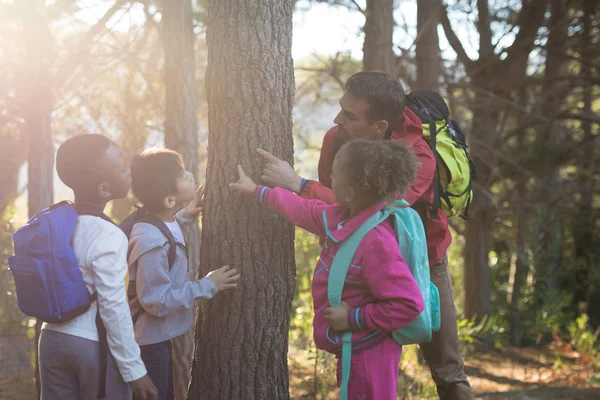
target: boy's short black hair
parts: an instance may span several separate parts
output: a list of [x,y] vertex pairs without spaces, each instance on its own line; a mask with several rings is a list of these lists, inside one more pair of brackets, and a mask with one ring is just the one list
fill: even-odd
[[391,132],[397,128],[398,123],[401,119],[403,115],[406,102],[404,89],[398,78],[386,73],[378,71],[362,71],[351,76],[346,83],[345,90],[356,97],[365,99],[369,105],[369,111],[367,115],[370,123],[379,120],[386,120],[389,126],[388,131]]
[[167,149],[154,148],[156,149],[147,149],[135,157],[131,164],[132,190],[136,198],[147,208],[151,211],[160,211],[163,207],[163,202],[166,197],[177,193],[177,187],[176,183],[177,179],[182,177],[185,171],[185,166],[181,155],[174,151]]
[[105,136],[98,134],[81,134],[68,139],[58,148],[56,158],[56,167],[57,173],[62,182],[76,193],[88,193],[94,190],[105,179],[105,175],[99,165],[105,156],[107,150],[114,142]]

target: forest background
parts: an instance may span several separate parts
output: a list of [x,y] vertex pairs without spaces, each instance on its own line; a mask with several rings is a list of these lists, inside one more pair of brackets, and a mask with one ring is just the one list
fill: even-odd
[[[594,0],[273,0],[266,2],[289,17],[276,38],[266,42],[274,48],[294,32],[289,52],[293,59],[293,70],[282,63],[282,86],[293,89],[274,95],[293,120],[267,121],[272,127],[281,122],[280,156],[293,162],[303,177],[316,179],[320,144],[326,130],[332,126],[346,78],[363,69],[378,69],[397,75],[407,90],[428,89],[439,91],[466,132],[477,171],[471,220],[451,219],[454,240],[449,255],[458,315],[457,322],[469,376],[478,398],[600,398],[600,292],[599,167],[600,4]],[[104,133],[121,145],[128,159],[145,147],[166,146],[180,151],[200,182],[207,180],[206,166],[242,156],[224,144],[225,134],[209,137],[227,129],[220,110],[209,122],[209,107],[222,108],[215,90],[221,63],[245,65],[230,48],[269,53],[238,36],[210,38],[212,10],[228,11],[230,21],[246,21],[245,6],[267,19],[277,13],[254,5],[261,2],[189,0],[0,0],[0,399],[36,398],[35,339],[40,325],[20,314],[6,259],[12,252],[11,234],[35,212],[70,195],[53,172],[54,151],[66,138],[79,133]],[[274,385],[294,399],[336,399],[334,357],[316,350],[312,341],[310,280],[320,250],[316,237],[296,229],[293,249],[290,229],[283,234],[284,257],[294,257],[296,267],[284,271],[290,291],[273,294],[284,299],[280,308],[289,336],[280,340],[276,352],[289,368]],[[416,347],[408,347],[403,358],[399,398],[435,398],[435,389]],[[200,226],[186,230],[192,265],[213,263],[215,255],[200,252]],[[210,326],[200,318],[196,339],[198,358],[202,349],[228,339],[227,331],[202,335]],[[118,222],[132,210],[134,198],[114,202],[108,212]],[[207,365],[194,361],[190,394],[194,393]],[[191,359],[194,331],[179,347]],[[205,221],[203,236],[216,240]],[[224,195],[215,190],[210,201],[219,202]],[[253,368],[272,362],[259,356]],[[265,321],[249,318],[259,327]],[[228,362],[224,351],[219,362]],[[226,398],[223,392],[210,398]]]

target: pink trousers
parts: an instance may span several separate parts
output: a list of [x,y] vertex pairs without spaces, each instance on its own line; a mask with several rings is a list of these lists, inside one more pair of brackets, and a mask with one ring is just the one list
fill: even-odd
[[[373,347],[352,356],[348,392],[348,400],[396,400],[396,396],[398,376],[399,364],[402,352],[402,347],[396,343],[389,337],[384,340]],[[341,382],[341,358],[338,358],[337,369],[337,374],[338,386]]]

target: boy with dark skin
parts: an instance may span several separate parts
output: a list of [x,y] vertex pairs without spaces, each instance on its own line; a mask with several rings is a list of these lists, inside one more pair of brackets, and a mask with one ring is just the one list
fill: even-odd
[[97,293],[97,298],[86,312],[73,319],[63,323],[47,323],[43,325],[39,345],[42,400],[86,400],[97,398],[100,381],[100,358],[99,333],[95,322],[98,311],[105,327],[109,351],[106,374],[106,398],[129,400],[134,392],[137,398],[147,400],[157,400],[157,390],[147,374],[140,356],[140,350],[134,339],[134,332],[126,296],[127,252],[127,239],[123,232],[107,218],[103,211],[109,201],[127,196],[131,183],[131,177],[122,152],[118,145],[102,135],[79,135],[69,139],[58,149],[56,161],[58,174],[61,180],[74,191],[76,208],[80,214],[73,234],[72,243],[85,283],[90,293]]

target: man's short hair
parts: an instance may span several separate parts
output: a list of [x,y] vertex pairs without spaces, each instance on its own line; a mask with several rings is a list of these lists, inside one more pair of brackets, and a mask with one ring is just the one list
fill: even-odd
[[160,211],[163,207],[163,202],[166,197],[177,193],[177,179],[182,177],[185,170],[184,162],[180,154],[172,150],[155,148],[153,149],[147,149],[135,157],[131,164],[132,190],[136,198],[147,208],[151,211]]
[[386,120],[389,126],[388,131],[392,131],[397,128],[397,124],[402,118],[405,106],[405,92],[399,80],[395,77],[389,74],[378,71],[363,71],[355,74],[350,77],[346,84],[345,90],[356,97],[366,99],[369,105],[369,111],[367,117],[370,123],[379,120]]
[[59,177],[63,183],[77,193],[85,193],[93,191],[106,177],[105,172],[100,169],[98,164],[105,156],[107,150],[114,142],[105,136],[98,134],[81,134],[68,139],[58,148],[56,158],[56,169]]

